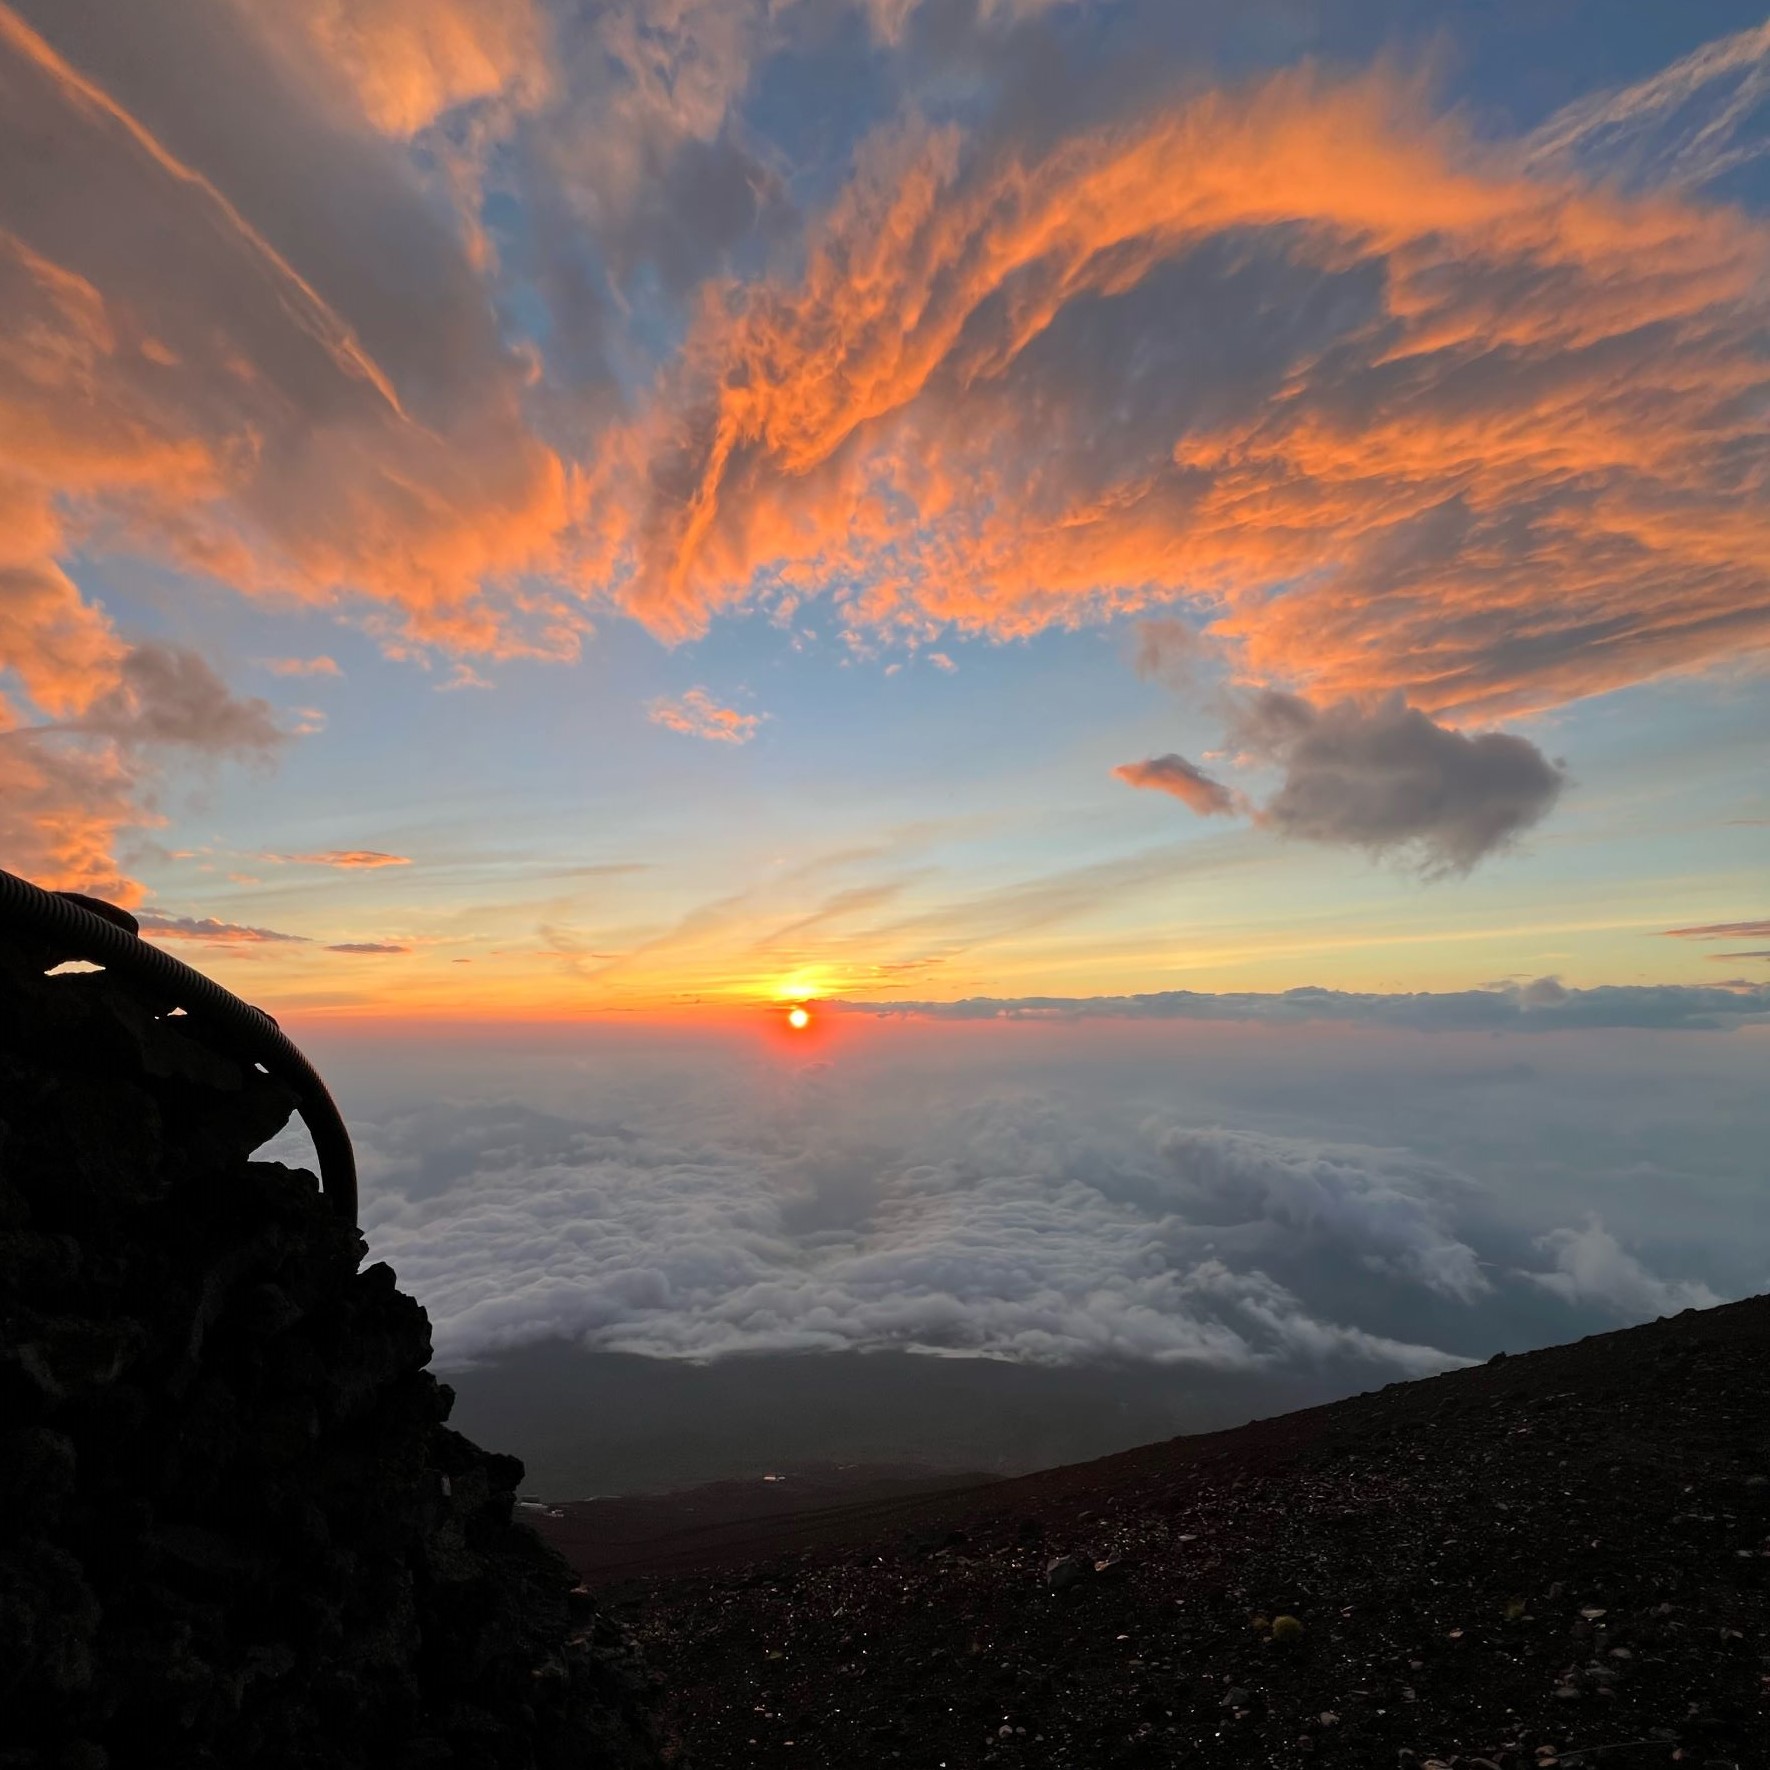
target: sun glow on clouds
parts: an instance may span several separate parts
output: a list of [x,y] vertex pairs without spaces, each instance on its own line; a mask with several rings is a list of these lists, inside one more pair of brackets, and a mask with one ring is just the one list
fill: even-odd
[[[169,770],[346,741],[318,722],[234,693],[197,653],[123,632],[74,562],[123,554],[276,609],[345,620],[444,688],[484,683],[472,659],[574,661],[600,623],[629,617],[675,644],[757,611],[839,632],[847,664],[910,645],[958,692],[942,634],[1005,641],[1181,603],[1203,660],[1257,708],[1292,707],[1311,735],[1268,750],[1287,779],[1262,797],[1156,742],[1108,772],[1211,816],[1459,874],[1565,814],[1565,771],[1496,723],[1670,675],[1756,668],[1770,639],[1770,437],[1764,426],[1770,234],[1761,215],[1700,191],[1758,151],[1736,139],[1762,86],[1770,35],[1745,31],[1622,93],[1585,94],[1527,140],[1478,139],[1455,99],[1383,60],[1361,72],[1306,65],[1230,80],[1199,60],[1092,104],[1044,108],[1029,81],[1053,5],[984,6],[942,42],[980,73],[969,123],[932,123],[915,0],[854,0],[890,119],[805,166],[769,134],[764,73],[818,53],[827,9],[735,0],[622,0],[587,17],[530,0],[234,0],[186,35],[124,7],[107,33],[83,33],[52,5],[0,4],[0,341],[0,844],[36,876],[139,900],[129,837],[167,815]],[[771,976],[828,951],[817,993],[885,996],[914,977],[964,991],[967,954],[1020,946],[1000,985],[1076,902],[1173,883],[1172,865],[1130,857],[1092,878],[926,901],[892,877],[770,923],[765,906],[638,908],[567,952],[502,924],[447,988],[497,973],[499,990],[766,1000]],[[706,687],[634,691],[634,715],[719,746],[700,762],[735,771],[818,736],[796,713],[772,744],[709,666]],[[276,677],[368,698],[371,669],[281,632],[249,653]],[[338,833],[290,860],[350,876],[405,863]],[[1372,779],[1403,740],[1413,760],[1405,803]],[[1101,953],[1052,941],[1043,958],[1084,976]],[[316,921],[297,968],[339,945]],[[213,905],[221,922],[256,927],[246,902]],[[421,963],[399,988],[442,990]]]
[[738,745],[748,743],[756,734],[765,715],[746,714],[736,709],[718,704],[705,688],[694,687],[674,699],[660,699],[650,706],[648,716],[652,722],[672,731],[710,741]]
[[[640,559],[632,606],[664,628],[691,631],[744,595],[758,570],[842,584],[851,621],[916,633],[947,624],[1003,636],[1203,592],[1249,673],[1347,695],[1402,689],[1423,706],[1467,713],[1546,705],[1765,643],[1766,439],[1759,423],[1767,232],[1740,215],[1666,198],[1623,199],[1568,179],[1525,178],[1509,153],[1476,145],[1385,76],[1343,83],[1302,73],[1192,99],[1050,147],[972,146],[952,130],[873,143],[853,184],[813,232],[808,268],[798,284],[738,288],[707,304],[656,409],[632,431],[635,458],[693,472],[685,497],[629,488],[611,503]],[[1206,365],[1185,360],[1189,328],[1222,366],[1210,402],[1187,397]],[[1172,380],[1127,378],[1139,346],[1180,354]],[[1084,316],[1100,336],[1111,321],[1123,361],[1088,359]]]

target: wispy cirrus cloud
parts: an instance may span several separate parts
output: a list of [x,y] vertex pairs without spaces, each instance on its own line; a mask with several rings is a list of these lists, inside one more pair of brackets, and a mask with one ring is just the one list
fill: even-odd
[[745,713],[718,703],[706,689],[694,686],[675,699],[658,699],[647,709],[651,722],[680,733],[712,741],[739,745],[749,742],[756,734],[766,715]]
[[[483,598],[494,576],[549,554],[565,516],[564,471],[519,412],[523,374],[492,327],[477,272],[408,162],[341,128],[329,101],[304,96],[272,67],[249,9],[211,8],[197,29],[122,13],[85,32],[75,9],[0,6],[0,155],[18,170],[0,195],[0,663],[38,714],[97,734],[83,771],[105,794],[93,818],[59,796],[73,762],[12,759],[8,815],[34,824],[8,845],[52,880],[139,895],[114,858],[121,830],[154,822],[154,770],[137,754],[99,754],[126,723],[132,740],[195,747],[205,736],[169,713],[165,694],[207,685],[145,680],[169,648],[134,647],[68,577],[62,562],[78,549],[141,553],[248,593],[380,604],[400,626],[452,643],[555,651],[571,642],[555,620],[518,638],[520,593],[494,615]],[[369,264],[392,239],[410,274],[396,289]],[[234,736],[262,755],[274,744],[268,723],[248,732],[234,710]],[[412,11],[411,26],[440,44],[449,31]]]
[[1551,704],[1663,673],[1729,661],[1769,641],[1760,510],[1770,448],[1747,410],[1763,385],[1765,229],[1740,213],[1526,172],[1512,150],[1478,143],[1386,74],[1349,80],[1297,72],[1168,104],[1053,142],[899,131],[870,144],[854,181],[814,229],[801,279],[730,287],[706,305],[678,363],[611,459],[621,542],[639,561],[628,606],[665,632],[696,631],[773,574],[834,589],[852,623],[921,633],[947,626],[1006,637],[1191,595],[1254,681],[1295,683],[1326,699],[1400,690],[1425,711],[1466,717]]
[[1567,105],[1532,135],[1526,145],[1531,160],[1539,165],[1584,167],[1612,179],[1696,186],[1714,181],[1770,151],[1770,21],[1710,42],[1635,85],[1596,93]]
[[[893,120],[814,168],[765,143],[745,107],[773,58],[824,40],[832,9],[744,0],[624,0],[573,13],[522,0],[304,0],[100,15],[89,0],[0,4],[0,153],[20,169],[0,195],[0,655],[25,723],[78,717],[120,685],[131,642],[67,575],[76,553],[138,553],[242,592],[345,613],[398,655],[571,657],[611,606],[674,638],[769,602],[832,603],[857,639],[935,645],[943,628],[1000,639],[1178,603],[1243,686],[1302,693],[1320,707],[1392,695],[1454,729],[1675,672],[1750,667],[1767,642],[1764,221],[1690,192],[1748,152],[1763,76],[1763,32],[1728,37],[1634,88],[1580,101],[1526,141],[1483,140],[1392,64],[1350,77],[1310,67],[1234,80],[1197,67],[1049,114],[1028,99],[1041,4],[944,8],[870,0],[852,41]],[[124,760],[84,835],[43,762],[16,798],[79,877],[118,879],[117,834],[155,816],[146,771]],[[914,85],[946,53],[978,72],[963,124]],[[743,742],[756,715],[676,705],[696,734]],[[493,172],[533,226],[491,231],[483,198]],[[658,291],[668,318],[636,328],[636,290]],[[440,686],[483,681],[464,660]]]

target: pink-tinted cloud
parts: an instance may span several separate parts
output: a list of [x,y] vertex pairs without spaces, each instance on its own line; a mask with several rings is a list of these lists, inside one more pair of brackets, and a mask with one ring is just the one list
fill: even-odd
[[316,676],[341,677],[344,671],[331,656],[321,655],[307,658],[299,657],[269,658],[257,660],[260,666],[275,675],[283,677],[305,677]]
[[385,852],[364,850],[337,850],[300,854],[279,855],[268,857],[289,863],[319,866],[343,870],[375,870],[412,864],[409,857]]
[[716,289],[658,399],[609,449],[610,547],[637,562],[628,605],[663,632],[691,632],[768,585],[834,591],[857,627],[1015,635],[1190,595],[1252,680],[1291,682],[1328,700],[1400,689],[1419,707],[1464,718],[1545,705],[1663,673],[1734,662],[1770,643],[1770,442],[1757,415],[1770,382],[1763,345],[1770,234],[1740,213],[1674,196],[1626,197],[1570,173],[1526,175],[1516,154],[1475,141],[1386,74],[1344,83],[1305,71],[1187,99],[1054,144],[969,143],[954,129],[882,139],[812,238],[800,280]]
[[1200,816],[1229,815],[1239,809],[1236,794],[1180,755],[1170,753],[1138,762],[1118,766],[1113,771],[1114,776],[1135,788],[1161,791],[1179,800]]
[[705,688],[695,687],[673,700],[661,699],[652,703],[647,714],[652,722],[682,734],[719,742],[742,745],[753,738],[765,716],[746,713],[718,704]]

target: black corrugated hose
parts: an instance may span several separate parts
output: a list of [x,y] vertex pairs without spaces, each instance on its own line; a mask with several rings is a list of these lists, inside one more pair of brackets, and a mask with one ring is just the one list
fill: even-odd
[[272,1019],[199,972],[141,938],[127,913],[79,894],[48,891],[0,869],[0,922],[51,946],[65,958],[94,962],[154,1000],[165,1012],[178,1007],[202,1025],[225,1033],[232,1048],[293,1088],[315,1148],[324,1195],[336,1214],[354,1225],[357,1213],[357,1176],[353,1149],[340,1113],[318,1073]]

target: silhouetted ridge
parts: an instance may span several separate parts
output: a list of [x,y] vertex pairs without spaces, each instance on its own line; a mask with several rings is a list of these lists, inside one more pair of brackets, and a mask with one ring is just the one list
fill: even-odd
[[521,1462],[484,1452],[444,1425],[453,1395],[428,1373],[429,1320],[384,1264],[362,1269],[363,1237],[325,1207],[312,1175],[246,1158],[287,1121],[294,1099],[279,1083],[203,1043],[189,1022],[161,1019],[100,973],[42,975],[56,957],[0,942],[0,1758],[4,1770],[106,1770],[107,1766],[459,1767],[463,1770],[631,1770],[651,1765],[645,1682],[625,1637],[577,1591],[568,1567],[511,1516]]

